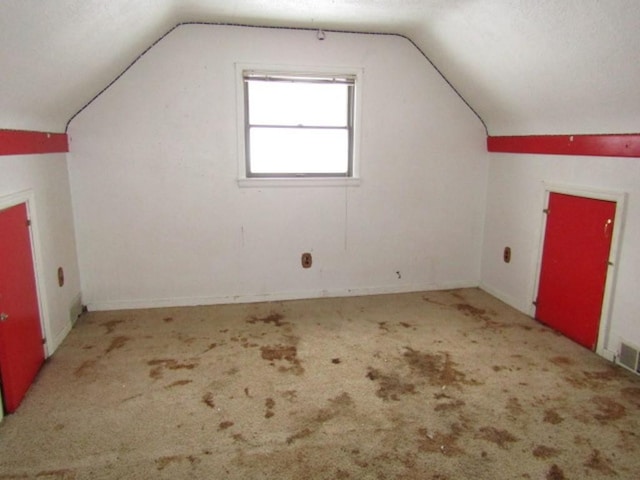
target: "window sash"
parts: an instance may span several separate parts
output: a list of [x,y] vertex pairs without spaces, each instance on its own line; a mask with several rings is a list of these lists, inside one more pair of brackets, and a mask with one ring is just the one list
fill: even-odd
[[[287,177],[353,177],[354,137],[354,93],[356,76],[352,75],[298,75],[249,72],[243,72],[244,94],[245,156],[246,177],[280,178]],[[306,125],[256,124],[250,123],[249,106],[250,108],[249,83],[253,80],[261,81],[318,84],[338,84],[347,86],[346,125]],[[272,130],[276,132],[284,129],[297,130],[303,132],[341,130],[347,133],[346,169],[342,169],[334,171],[315,171],[304,169],[288,171],[255,171],[260,168],[252,169],[251,152],[252,147],[251,136],[252,131],[260,130],[265,131]],[[301,151],[298,155],[305,155]],[[304,161],[299,163],[304,165]]]

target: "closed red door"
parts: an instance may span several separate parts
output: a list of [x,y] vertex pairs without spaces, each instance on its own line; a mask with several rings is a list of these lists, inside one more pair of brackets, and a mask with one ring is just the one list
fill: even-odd
[[616,206],[615,202],[555,193],[550,193],[536,310],[537,319],[591,350],[596,346],[602,309],[606,279],[609,266],[609,258]]
[[10,413],[17,409],[44,360],[44,353],[30,237],[26,205],[25,203],[0,211],[0,378],[2,382],[2,393],[6,410]]

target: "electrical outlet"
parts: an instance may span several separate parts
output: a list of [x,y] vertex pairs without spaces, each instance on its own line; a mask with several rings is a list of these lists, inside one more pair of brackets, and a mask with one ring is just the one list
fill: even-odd
[[312,265],[312,257],[311,253],[303,253],[301,257],[301,263],[303,268],[310,268]]

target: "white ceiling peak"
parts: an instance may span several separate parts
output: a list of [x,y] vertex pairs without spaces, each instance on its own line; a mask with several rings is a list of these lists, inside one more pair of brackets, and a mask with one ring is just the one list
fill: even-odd
[[239,0],[60,0],[45,2],[38,0],[4,0],[0,6],[0,67],[4,75],[0,87],[0,128],[63,131],[68,120],[116,77],[151,44],[176,25],[183,22],[201,22],[330,29],[365,32],[396,33],[410,38],[432,61],[487,124],[490,134],[601,133],[634,133],[640,131],[636,115],[640,108],[638,47],[640,43],[640,3],[635,0],[442,0]]

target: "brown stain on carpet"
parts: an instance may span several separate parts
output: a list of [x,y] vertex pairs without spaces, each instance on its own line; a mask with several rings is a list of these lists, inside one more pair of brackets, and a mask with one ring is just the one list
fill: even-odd
[[542,445],[537,445],[532,453],[534,457],[541,459],[546,459],[555,457],[559,455],[560,451],[554,448]]
[[640,387],[628,387],[620,389],[620,392],[624,399],[628,401],[640,409]]
[[230,421],[224,421],[220,423],[218,427],[218,430],[225,430],[233,426],[234,424],[234,422]]
[[465,404],[464,400],[457,399],[450,402],[437,404],[434,408],[434,411],[438,412],[454,410],[458,409],[464,406]]
[[178,370],[182,369],[191,370],[198,366],[199,364],[193,360],[182,363],[174,359],[154,359],[147,362],[147,365],[155,367],[150,370],[149,375],[151,378],[156,379],[162,378],[163,374],[165,370]]
[[312,435],[315,431],[308,427],[301,430],[290,436],[286,439],[286,443],[290,445],[294,443],[296,441],[306,438]]
[[260,317],[252,316],[245,322],[252,324],[261,323],[268,324],[272,324],[277,327],[280,327],[284,325],[288,325],[290,323],[281,321],[285,318],[282,314],[274,312],[264,317]]
[[599,389],[606,383],[622,379],[624,374],[615,367],[611,367],[607,369],[599,371],[591,371],[573,372],[567,369],[564,380],[574,387],[579,388]]
[[403,382],[396,373],[384,374],[376,369],[370,368],[366,376],[366,377],[373,381],[377,382],[379,387],[375,394],[377,396],[385,401],[399,401],[401,395],[416,394],[415,384]]
[[187,456],[181,455],[176,455],[172,456],[167,456],[161,457],[155,460],[156,466],[158,471],[162,471],[170,465],[174,463],[180,463],[184,461],[188,461],[192,466],[200,462],[200,459],[192,455]]
[[334,364],[340,364],[341,362],[340,358],[334,358],[330,361]]
[[520,403],[518,398],[514,397],[512,397],[508,399],[507,403],[506,408],[509,413],[514,416],[518,416],[524,413],[524,410]]
[[188,380],[187,379],[183,380],[178,380],[173,382],[165,387],[167,389],[173,388],[174,387],[188,385],[186,384],[192,383],[192,380]]
[[247,441],[242,434],[238,433],[237,434],[233,434],[232,437],[235,442],[244,443],[248,443]]
[[123,321],[125,320],[112,320],[100,323],[100,325],[105,327],[106,329],[105,335],[106,334],[110,334],[114,332],[116,327],[120,324],[125,322]]
[[462,435],[464,430],[460,424],[453,423],[448,433],[437,431],[432,432],[425,428],[418,429],[418,448],[421,452],[430,453],[438,453],[450,457],[462,455],[464,452],[456,443]]
[[383,322],[378,322],[378,326],[380,330],[387,332],[391,332],[390,331],[386,321],[381,321]]
[[[71,480],[76,478],[76,471],[69,469],[60,469],[58,470],[48,470],[39,472],[36,474],[36,478],[43,478],[50,477],[55,478],[59,480],[63,480],[67,479]],[[7,477],[10,478],[21,478],[19,477]],[[0,478],[4,478],[1,475]]]
[[173,321],[174,319],[171,317],[167,317],[163,318],[163,320],[165,323],[169,323]]
[[297,391],[295,390],[288,390],[283,392],[282,391],[281,395],[284,399],[292,403],[296,401],[297,399]]
[[626,414],[626,408],[619,403],[607,397],[596,396],[591,399],[592,403],[594,403],[599,413],[594,414],[593,417],[600,422],[605,423],[623,418]]
[[457,310],[465,315],[465,316],[473,318],[484,321],[490,321],[491,319],[488,314],[486,309],[477,308],[467,303],[458,303],[454,305]]
[[109,346],[105,351],[105,354],[108,354],[114,350],[121,348],[126,345],[127,342],[131,340],[131,338],[126,336],[118,336],[114,338],[113,338]]
[[543,422],[548,423],[555,425],[560,424],[563,420],[564,422],[564,418],[559,415],[555,410],[551,409],[547,409],[544,413]]
[[437,301],[432,299],[427,296],[423,296],[422,299],[426,302],[436,305],[440,306],[449,307],[449,305],[445,303]]
[[587,467],[591,469],[599,472],[605,475],[616,475],[616,471],[613,469],[613,465],[611,460],[603,456],[599,450],[593,449],[588,459],[584,464]]
[[301,363],[297,356],[297,347],[293,345],[277,345],[273,346],[265,346],[261,347],[261,357],[266,360],[273,363],[276,361],[285,361],[289,363],[290,367],[280,366],[278,370],[282,372],[291,372],[297,375],[304,373],[304,369],[301,365]]
[[588,379],[594,381],[600,381],[607,382],[618,379],[622,378],[622,373],[612,366],[611,368],[605,370],[599,371],[583,371],[583,375]]
[[570,358],[563,356],[556,356],[549,359],[550,362],[558,366],[569,366],[574,364],[574,363]]
[[328,400],[328,406],[320,409],[303,421],[303,427],[295,433],[286,439],[286,443],[290,445],[299,440],[309,437],[318,431],[326,423],[338,417],[346,415],[353,409],[354,403],[348,392],[344,392],[334,398]]
[[495,428],[495,427],[486,426],[480,428],[476,438],[485,440],[494,443],[503,449],[507,449],[507,444],[516,442],[518,439],[508,431]]
[[90,370],[94,368],[97,363],[97,359],[92,359],[94,360],[87,360],[82,363],[74,372],[74,376],[75,376],[79,378],[85,376]]
[[451,360],[451,355],[447,352],[441,352],[434,354],[421,352],[405,346],[406,351],[402,356],[414,374],[428,378],[430,384],[436,386],[456,386],[461,388],[461,385],[479,385],[480,383],[474,380],[466,380],[466,374],[456,369],[457,364]]
[[275,414],[274,410],[276,403],[274,399],[269,397],[265,401],[266,412],[265,413],[265,418],[270,418],[274,416]]
[[210,392],[208,392],[204,394],[202,398],[202,402],[210,408],[215,409],[214,395]]
[[546,480],[566,480],[566,478],[563,471],[562,470],[557,464],[553,464],[550,468],[546,475]]

